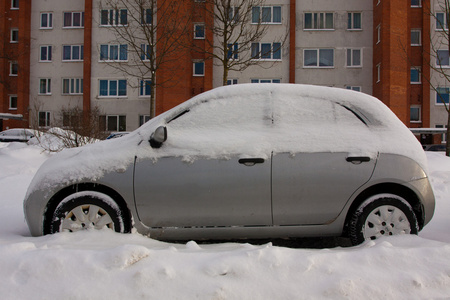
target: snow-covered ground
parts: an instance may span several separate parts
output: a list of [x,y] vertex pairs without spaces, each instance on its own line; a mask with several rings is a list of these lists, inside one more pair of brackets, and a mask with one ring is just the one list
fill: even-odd
[[450,160],[441,153],[427,153],[431,178],[437,201],[435,216],[431,222],[418,236],[401,236],[367,242],[357,247],[339,247],[319,249],[296,247],[287,248],[270,243],[260,244],[239,243],[199,244],[192,241],[185,244],[173,244],[156,241],[138,234],[121,235],[107,230],[57,234],[43,237],[31,237],[25,222],[22,209],[22,201],[31,180],[37,169],[49,156],[36,147],[18,143],[0,143],[0,299],[252,299],[450,299]]

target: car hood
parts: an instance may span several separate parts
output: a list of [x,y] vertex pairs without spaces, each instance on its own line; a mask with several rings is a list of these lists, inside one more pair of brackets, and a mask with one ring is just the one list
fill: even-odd
[[107,140],[77,148],[65,149],[47,160],[38,170],[33,179],[27,191],[27,196],[35,190],[49,190],[54,184],[63,185],[68,185],[79,182],[88,181],[95,181],[101,178],[107,173],[126,169],[133,164],[137,146],[142,140],[141,136],[136,132],[117,139]]

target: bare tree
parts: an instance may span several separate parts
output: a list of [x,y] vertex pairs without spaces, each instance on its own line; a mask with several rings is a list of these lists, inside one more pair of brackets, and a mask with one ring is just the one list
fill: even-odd
[[[228,77],[229,71],[242,71],[253,65],[260,65],[267,62],[267,59],[281,59],[281,53],[283,45],[287,37],[287,30],[270,43],[260,43],[265,36],[271,24],[276,23],[282,23],[281,6],[271,6],[267,5],[265,0],[206,0],[203,2],[195,2],[196,10],[205,12],[206,20],[202,29],[203,23],[196,26],[194,32],[194,41],[191,46],[197,51],[205,54],[205,59],[214,59],[215,65],[223,67],[222,84],[226,85]],[[205,36],[205,44],[198,43],[195,39],[196,35],[205,35],[205,33],[212,32],[212,38]]]
[[[183,39],[191,28],[188,21],[190,16],[185,7],[186,0],[173,1],[169,0],[106,0],[101,8],[101,25],[109,25],[110,30],[114,32],[117,44],[127,44],[128,63],[110,63],[112,67],[129,76],[137,78],[139,82],[136,87],[150,90],[150,116],[155,117],[155,91],[157,86],[167,87],[178,83],[173,75],[179,72],[179,67],[176,63],[183,56]],[[164,67],[164,76],[157,73]],[[101,59],[104,54],[100,53]]]

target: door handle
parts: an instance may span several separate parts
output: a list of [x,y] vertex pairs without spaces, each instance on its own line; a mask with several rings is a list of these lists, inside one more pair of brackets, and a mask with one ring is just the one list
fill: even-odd
[[254,166],[255,164],[259,164],[264,163],[265,160],[262,158],[243,158],[238,160],[239,164],[244,164],[246,166]]
[[356,156],[352,157],[347,157],[346,160],[348,162],[350,162],[354,164],[361,164],[363,162],[368,162],[370,161],[370,157],[364,156]]

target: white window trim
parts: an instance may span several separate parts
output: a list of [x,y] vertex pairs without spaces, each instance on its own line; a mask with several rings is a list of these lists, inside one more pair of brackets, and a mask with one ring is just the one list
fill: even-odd
[[[38,85],[39,90],[38,95],[50,95],[52,94],[51,89],[51,78],[39,78],[39,87]],[[45,93],[41,93],[40,88],[41,80],[45,80],[46,84],[46,91]]]
[[[268,25],[279,25],[283,23],[282,6],[280,5],[266,5],[262,6],[256,6],[260,8],[259,19],[261,22],[261,24]],[[263,12],[263,8],[270,8],[271,10],[271,21],[269,22],[263,22],[262,20]],[[273,14],[274,7],[280,7],[281,18],[280,22],[274,22],[273,20],[274,12]],[[251,24],[257,24],[259,23],[254,23],[252,19]]]
[[[361,48],[346,48],[346,67],[349,68],[362,68],[363,66],[363,49]],[[358,65],[353,65],[353,50],[359,50],[360,54],[360,64]],[[352,50],[350,51],[351,55],[351,65],[348,65],[348,50]]]
[[9,9],[14,10],[19,10],[19,4],[20,6],[19,2],[18,2],[15,0],[11,0],[11,8]]
[[[447,14],[444,12],[438,11],[440,12],[435,12],[434,16],[435,20],[435,22],[433,22],[435,27],[435,31],[441,32],[449,30],[448,29],[448,21],[450,20],[447,20]],[[443,13],[444,19],[444,24],[443,24],[445,28],[443,29],[437,27],[436,25],[437,19],[437,14],[439,13]]]
[[[113,27],[118,26],[116,27],[123,26],[121,27],[130,25],[129,24],[128,15],[128,9],[124,8],[108,8],[106,9],[101,9],[100,12],[100,22],[99,26],[102,27]],[[101,24],[101,20],[102,16],[101,15],[102,11],[108,11],[108,24]],[[121,12],[122,10],[126,10],[127,12],[127,20],[126,24],[121,24]],[[113,14],[112,25],[109,17],[110,15],[110,11],[118,11],[118,14],[113,13]],[[118,19],[115,18],[118,17]]]
[[[18,43],[19,41],[19,32],[18,28],[11,28],[10,33],[10,43]],[[13,39],[14,35],[13,32],[17,32],[17,40],[15,40]]]
[[[351,28],[347,28],[347,31],[362,31],[363,20],[362,19],[363,15],[362,12],[356,11],[354,12],[349,12],[347,13],[352,15],[351,19],[352,21],[352,26]],[[353,17],[354,14],[360,14],[361,18],[361,28],[354,28]]]
[[[252,58],[252,60],[256,61],[279,62],[283,60],[282,45],[280,42],[255,42],[251,44],[259,44],[259,52],[258,54],[259,58]],[[271,46],[271,58],[263,58],[261,57],[262,51],[262,45],[264,44],[270,44]],[[273,52],[274,47],[274,43],[280,44],[280,50],[279,48],[280,54],[280,58],[273,58],[274,50]],[[252,49],[249,50],[252,51]]]
[[[45,30],[49,30],[53,29],[53,12],[41,12],[40,14],[40,18],[39,20],[40,24],[38,25],[40,25],[39,29]],[[52,16],[51,20],[52,18],[51,26],[43,27],[42,24],[42,17],[45,13],[47,16],[47,22],[49,22],[49,17],[50,15]]]
[[[50,111],[39,111],[38,114],[38,123],[39,127],[44,127],[49,127],[51,123],[51,115]],[[41,113],[45,113],[45,125],[43,125],[41,126],[40,123],[41,118],[40,117]]]
[[[306,31],[335,31],[335,13],[330,11],[326,12],[327,11],[313,12],[308,11],[303,13],[303,19],[304,17],[303,24],[303,30]],[[308,12],[314,16],[314,14],[324,14],[325,17],[327,13],[332,13],[333,15],[333,27],[331,28],[306,28],[306,20],[305,16]],[[326,16],[324,21],[326,22]],[[313,19],[313,23],[314,25],[314,21]]]
[[447,51],[447,52],[449,55],[449,64],[447,65],[440,65],[438,62],[438,55],[436,55],[435,61],[435,66],[439,68],[445,69],[449,69],[450,67],[450,53],[448,49],[440,49],[436,50],[436,54],[439,52],[437,51]]
[[376,27],[377,33],[377,40],[376,44],[379,44],[381,41],[381,24],[380,24]]
[[[9,110],[15,110],[19,109],[17,107],[17,95],[15,94],[10,94],[12,95],[8,95],[9,103],[8,102]],[[16,107],[12,107],[11,104],[12,102],[12,98],[16,97],[14,98],[16,98]]]
[[[306,49],[303,49],[303,68],[308,69],[331,69],[335,68],[335,49],[333,48],[310,48]],[[320,66],[319,62],[320,62],[319,50],[333,50],[333,66]],[[317,59],[318,65],[314,66],[305,66],[305,51],[307,51],[308,50],[316,50]]]
[[[146,62],[150,61],[150,57],[149,59],[148,55],[144,55],[144,53],[142,53],[143,49],[143,45],[145,47],[144,51],[149,51],[150,45],[148,44],[141,44],[141,46],[139,56],[140,60]],[[144,56],[144,59],[141,58]],[[151,53],[150,54],[151,56]]]
[[[276,83],[281,83],[281,78],[270,78],[272,79],[264,78],[253,78],[249,81],[252,83],[273,83],[278,84]],[[258,81],[259,82],[254,82],[254,81]],[[278,82],[273,82],[276,81]]]
[[420,33],[419,34],[419,43],[417,44],[413,44],[411,40],[411,46],[422,46],[422,31],[419,29],[411,29],[411,33],[416,32]]
[[[62,78],[61,81],[61,94],[65,96],[70,95],[83,95],[83,78]],[[68,93],[64,93],[64,81],[67,80],[68,80],[69,84],[68,89],[69,87],[69,91]],[[71,90],[76,88],[77,84],[76,83],[78,79],[79,85],[79,91],[81,92],[73,92],[72,94]]]
[[[150,94],[145,94],[145,88],[146,87],[142,87],[141,84],[145,83],[146,81],[150,81],[151,83],[151,79],[147,78],[146,78],[139,80],[139,92],[138,90],[139,97],[144,98],[150,97],[151,95],[151,91],[150,89]],[[142,91],[143,89],[144,93],[141,93],[141,89]]]
[[[201,40],[205,39],[205,34],[206,36],[205,29],[205,24],[203,23],[197,23],[195,24],[194,25],[194,39],[199,39]],[[197,29],[196,31],[197,26],[203,26],[203,37],[200,37],[196,35],[197,31]]]
[[377,76],[377,80],[376,83],[382,82],[381,81],[381,63],[380,63],[376,65]]
[[[84,21],[84,11],[65,11],[63,12],[62,27],[64,29],[80,29],[84,28],[83,19]],[[72,15],[72,22],[71,26],[64,26],[64,14],[66,14],[67,13],[71,13]],[[74,26],[73,23],[73,15],[75,14],[80,14],[80,26]]]
[[413,108],[418,108],[419,110],[419,120],[411,120],[411,115],[410,118],[410,123],[422,123],[421,114],[422,114],[422,110],[421,105],[412,105],[411,104],[410,109]]
[[[125,99],[123,98],[128,98],[128,88],[126,88],[126,94],[124,95],[119,95],[119,81],[124,80],[125,80],[126,86],[128,86],[128,82],[127,80],[123,78],[119,79],[103,79],[103,78],[98,80],[98,89],[99,87],[98,94],[98,98],[104,99],[105,98],[120,98]],[[104,80],[106,80],[108,83],[108,95],[100,95],[100,82]],[[110,95],[109,87],[109,83],[112,81],[117,81],[117,95]]]
[[[450,103],[444,103],[440,103],[437,101],[438,93],[439,92],[435,91],[434,102],[435,105],[441,107],[446,106],[444,105],[450,104]],[[449,99],[450,97],[450,88],[443,86],[445,87],[440,86],[436,88],[448,88],[449,90]],[[450,102],[450,100],[448,101]]]
[[[199,61],[193,61],[193,76],[196,77],[204,77],[205,75],[205,61],[201,60],[197,60]],[[195,64],[198,63],[203,63],[203,69],[202,74],[196,74],[195,71]]]
[[[18,62],[16,61],[10,61],[9,64],[9,76],[14,77],[18,76],[18,71],[19,73],[18,67],[19,69]],[[15,65],[17,69],[17,73],[13,73],[14,67]]]
[[347,84],[346,89],[354,91],[361,92],[362,90],[361,86],[354,86],[348,85]]
[[[78,45],[61,45],[63,53],[62,54],[62,62],[82,62],[84,59],[84,45],[80,44],[76,44]],[[64,59],[64,47],[67,47],[65,46],[70,46],[71,52],[71,58],[69,59]],[[78,59],[73,59],[73,51],[74,47],[79,47],[80,53],[79,52],[80,58]]]
[[[52,50],[53,49],[52,45],[41,45],[39,48],[39,62],[47,63],[52,62],[53,55]],[[42,59],[41,54],[42,50],[41,49],[43,48],[47,48],[47,56],[48,58],[48,53],[52,53],[51,54],[51,58],[52,57],[51,59],[43,60]],[[49,51],[50,49],[50,52]]]
[[410,80],[410,84],[414,84],[412,85],[416,84],[418,85],[422,84],[421,77],[422,72],[421,71],[421,67],[411,67],[411,70],[416,69],[414,70],[418,70],[419,74],[419,81],[417,82],[413,82],[411,78]]
[[[102,60],[100,56],[99,58],[99,62],[128,62],[128,55],[129,57],[128,48],[128,44],[101,44],[100,46],[99,53],[101,57],[101,45],[102,46],[108,46],[108,59],[104,60]],[[114,60],[113,59],[109,59],[112,45],[113,46],[117,46],[118,48],[118,59]],[[122,45],[127,45],[127,59],[122,60],[121,58],[120,60],[120,49]]]
[[419,0],[419,4],[417,5],[411,5],[411,7],[419,8],[422,7],[422,0]]

